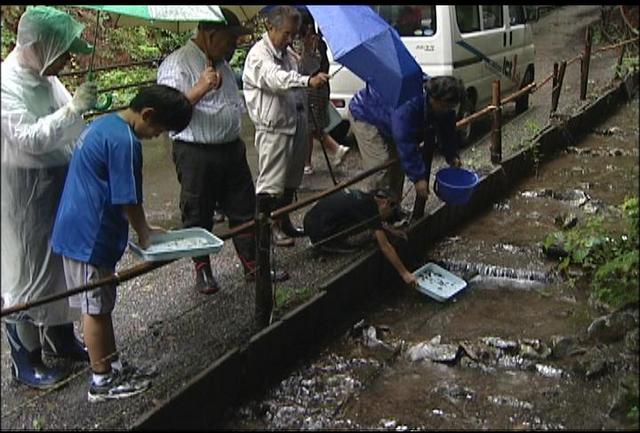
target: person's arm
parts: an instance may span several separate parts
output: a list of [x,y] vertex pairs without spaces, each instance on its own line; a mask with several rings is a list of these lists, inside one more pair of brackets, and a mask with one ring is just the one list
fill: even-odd
[[159,66],[157,76],[157,83],[173,87],[183,92],[192,105],[196,105],[207,93],[220,87],[222,80],[221,76],[209,61],[195,84],[192,85],[192,80],[189,75],[179,63],[175,57],[167,59]]
[[393,246],[389,241],[384,229],[375,229],[375,237],[380,248],[387,259],[397,271],[406,284],[414,285],[417,284],[417,280],[415,276],[407,270]]
[[142,204],[131,204],[129,205],[122,205],[130,224],[137,234],[138,236],[138,241],[141,248],[145,249],[149,246],[151,237],[156,234],[163,233],[167,231],[161,227],[151,226],[148,224]]
[[435,121],[437,122],[438,142],[441,152],[450,166],[458,167],[462,166],[459,155],[459,149],[461,146],[461,138],[456,128],[456,114],[452,109],[444,113],[437,115]]
[[307,75],[302,75],[294,70],[286,71],[272,59],[267,55],[259,55],[262,53],[257,53],[252,56],[248,56],[245,65],[244,74],[248,76],[251,83],[255,83],[256,87],[274,92],[279,92],[294,88],[317,87],[328,80],[328,74],[320,73],[311,77]]
[[417,194],[425,199],[429,196],[428,180],[426,177],[426,169],[423,158],[418,146],[423,137],[422,130],[422,122],[423,112],[421,103],[422,97],[412,99],[394,110],[391,115],[391,128],[393,140],[396,146],[402,167],[408,177],[415,185]]
[[68,142],[64,139],[66,131],[81,119],[81,113],[87,110],[90,104],[94,102],[95,90],[95,83],[90,82],[82,84],[72,99],[67,103],[49,115],[38,117],[29,110],[26,103],[21,96],[11,91],[5,91],[3,83],[2,98],[2,110],[1,121],[3,134],[10,136],[12,143],[17,143],[21,151],[35,155],[47,153],[67,146]]

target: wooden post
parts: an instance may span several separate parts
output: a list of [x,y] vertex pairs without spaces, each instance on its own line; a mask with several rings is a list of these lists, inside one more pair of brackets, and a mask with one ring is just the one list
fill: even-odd
[[270,259],[271,245],[271,230],[270,215],[271,205],[273,198],[263,195],[257,195],[256,237],[255,298],[255,311],[256,323],[261,327],[265,327],[270,324],[273,305],[273,300]]
[[[566,68],[567,62],[563,60],[559,67],[557,75],[557,79],[554,79],[554,86],[552,92],[552,100],[551,113],[554,113],[557,109],[558,104],[564,76]],[[555,67],[554,70],[555,73]]]
[[494,80],[492,84],[492,105],[495,107],[493,111],[492,131],[490,151],[491,153],[491,162],[494,164],[500,164],[502,159],[501,132],[502,121],[501,116],[500,80]]
[[591,33],[591,29],[592,28],[588,27],[586,32],[585,39],[585,49],[583,55],[581,59],[581,75],[580,100],[585,100],[586,98],[589,70],[590,62],[592,37]]

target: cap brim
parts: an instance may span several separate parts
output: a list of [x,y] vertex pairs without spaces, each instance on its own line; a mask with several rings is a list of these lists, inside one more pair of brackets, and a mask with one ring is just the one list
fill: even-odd
[[92,50],[93,50],[93,46],[83,39],[78,37],[76,37],[72,43],[68,50],[70,53],[79,54],[91,54]]
[[241,36],[244,35],[252,33],[249,29],[243,26],[229,26],[228,28],[231,33],[237,36]]

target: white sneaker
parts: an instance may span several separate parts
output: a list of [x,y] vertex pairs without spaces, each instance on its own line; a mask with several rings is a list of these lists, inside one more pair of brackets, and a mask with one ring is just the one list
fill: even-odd
[[348,152],[350,149],[350,147],[342,145],[339,145],[339,146],[335,153],[333,161],[334,165],[336,166],[340,165],[343,161],[345,156]]

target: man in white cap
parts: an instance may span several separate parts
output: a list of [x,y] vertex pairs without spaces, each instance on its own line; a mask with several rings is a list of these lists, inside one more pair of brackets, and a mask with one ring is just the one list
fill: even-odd
[[[2,93],[1,164],[1,283],[3,308],[67,291],[61,257],[52,252],[50,246],[51,233],[68,166],[76,140],[85,125],[81,114],[95,106],[97,95],[96,83],[87,82],[79,86],[72,97],[57,77],[73,54],[90,54],[92,47],[80,37],[84,26],[66,13],[52,7],[29,7],[19,20],[16,46],[2,63],[1,80]],[[88,361],[86,350],[75,336],[67,298],[3,317],[11,350],[12,374],[16,380],[36,388],[48,388],[65,378],[66,372],[45,366],[42,354]]]

